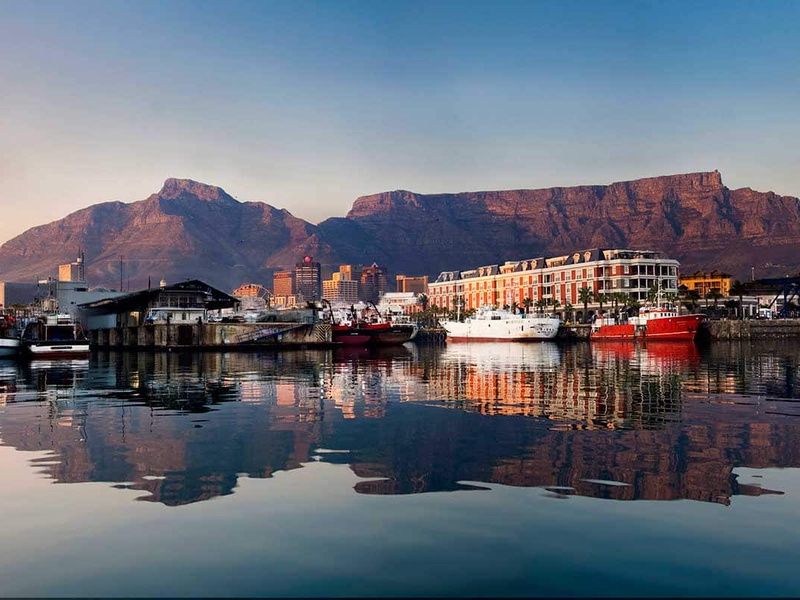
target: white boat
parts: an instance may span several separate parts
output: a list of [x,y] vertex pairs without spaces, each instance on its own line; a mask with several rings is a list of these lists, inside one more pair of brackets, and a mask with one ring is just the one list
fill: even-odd
[[33,358],[66,358],[87,357],[90,353],[90,346],[79,325],[69,315],[59,314],[57,315],[49,315],[27,324],[22,336],[23,349]]
[[20,347],[20,340],[15,338],[0,337],[0,358],[7,358],[12,357],[18,354]]
[[474,315],[463,320],[444,320],[440,323],[447,333],[447,341],[536,341],[553,339],[557,335],[561,322],[558,317],[516,313],[506,310],[482,307]]
[[20,341],[17,335],[17,331],[14,318],[10,316],[0,315],[0,358],[6,358],[15,356],[19,352],[20,346]]

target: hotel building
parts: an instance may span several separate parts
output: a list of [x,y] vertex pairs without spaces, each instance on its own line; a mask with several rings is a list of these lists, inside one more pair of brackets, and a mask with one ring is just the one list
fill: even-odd
[[411,292],[419,294],[427,294],[428,289],[428,276],[411,276],[400,274],[396,275],[396,292],[402,293],[403,292],[407,293]]
[[[621,292],[629,294],[638,300],[645,300],[650,289],[659,284],[664,292],[676,294],[679,262],[658,252],[621,249],[590,249],[560,256],[507,262],[501,265],[488,265],[464,271],[446,271],[441,273],[436,280],[428,284],[430,304],[451,310],[456,308],[456,298],[463,297],[466,310],[485,306],[523,305],[527,297],[534,303],[540,300],[558,301],[562,307],[569,303],[579,312],[583,305],[579,298],[579,289],[586,287],[595,293],[606,294]],[[599,304],[590,300],[589,306],[595,310]]]

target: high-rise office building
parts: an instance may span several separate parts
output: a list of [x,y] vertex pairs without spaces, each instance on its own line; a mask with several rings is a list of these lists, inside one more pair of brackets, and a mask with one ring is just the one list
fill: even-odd
[[361,295],[363,300],[377,304],[383,294],[387,292],[388,284],[385,268],[374,263],[370,266],[364,267],[361,272]]
[[297,263],[294,269],[296,294],[306,301],[320,300],[322,296],[321,273],[321,266],[319,262],[314,262],[312,256],[305,256],[302,262]]
[[290,271],[276,271],[273,276],[273,296],[279,296],[286,297],[294,295],[294,282],[293,273]]

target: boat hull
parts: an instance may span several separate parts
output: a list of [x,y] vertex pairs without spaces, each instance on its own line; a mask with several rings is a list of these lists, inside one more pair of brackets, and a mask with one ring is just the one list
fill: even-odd
[[358,330],[349,330],[345,331],[333,331],[333,340],[334,342],[349,346],[366,346],[369,342],[372,336],[369,333]]
[[417,333],[417,328],[412,325],[395,325],[386,330],[376,332],[372,340],[373,343],[379,345],[396,345],[405,343],[413,340]]
[[509,321],[492,321],[470,322],[446,321],[441,324],[447,333],[447,342],[531,342],[551,340],[556,337],[560,324],[559,319],[517,319]]
[[590,339],[596,341],[610,340],[614,341],[631,340],[638,338],[654,341],[694,341],[704,316],[700,315],[684,315],[679,316],[650,319],[643,325],[626,324],[614,325],[604,325],[591,332]]
[[28,355],[34,359],[73,358],[84,358],[90,356],[90,347],[88,342],[73,342],[71,343],[36,343],[28,344],[25,348]]
[[649,320],[646,325],[645,338],[649,340],[680,341],[693,341],[696,337],[701,322],[704,317],[701,315],[686,315],[682,316],[671,317]]
[[600,341],[607,340],[612,341],[629,340],[633,340],[636,334],[636,330],[633,324],[622,324],[620,325],[602,325],[596,330],[591,332],[591,339]]
[[336,327],[333,332],[333,341],[344,345],[353,346],[382,345],[399,345],[410,341],[416,336],[417,330],[414,325],[388,325],[380,324],[354,328]]
[[0,338],[0,358],[5,357],[11,357],[15,356],[19,353],[20,347],[20,343],[18,339],[8,338]]

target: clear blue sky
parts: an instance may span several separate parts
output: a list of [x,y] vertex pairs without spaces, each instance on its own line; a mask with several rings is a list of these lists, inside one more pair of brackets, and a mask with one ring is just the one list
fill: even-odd
[[592,184],[667,173],[720,169],[726,184],[800,195],[800,2],[561,2],[391,2],[387,1],[187,2],[21,2],[2,0],[0,14],[0,240],[97,201],[143,199],[171,175],[218,184],[240,199],[265,201],[313,221],[344,213],[357,195],[399,188],[428,192]]

